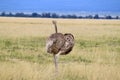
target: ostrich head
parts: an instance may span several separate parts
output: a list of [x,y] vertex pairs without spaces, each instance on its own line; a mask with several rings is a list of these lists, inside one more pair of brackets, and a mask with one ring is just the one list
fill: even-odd
[[54,20],[52,22],[55,26],[57,22]]

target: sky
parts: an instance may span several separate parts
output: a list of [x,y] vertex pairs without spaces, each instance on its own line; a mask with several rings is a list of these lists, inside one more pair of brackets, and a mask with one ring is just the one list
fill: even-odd
[[76,11],[74,12],[79,11],[92,11],[90,12],[95,11],[93,12],[98,11],[107,11],[116,12],[120,12],[120,0],[0,0],[0,12],[5,11],[11,11],[9,12],[15,11],[13,12],[18,11],[22,11],[26,12],[28,11],[35,12],[50,11],[60,11],[58,12],[62,11],[60,12],[65,11],[72,11],[72,12]]

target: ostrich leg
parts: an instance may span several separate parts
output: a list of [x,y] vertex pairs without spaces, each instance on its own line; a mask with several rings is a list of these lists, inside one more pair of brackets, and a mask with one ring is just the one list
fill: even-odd
[[54,54],[54,61],[56,73],[57,75],[59,71],[58,70],[58,65],[59,55],[61,54],[61,50],[60,52],[57,53],[59,54]]

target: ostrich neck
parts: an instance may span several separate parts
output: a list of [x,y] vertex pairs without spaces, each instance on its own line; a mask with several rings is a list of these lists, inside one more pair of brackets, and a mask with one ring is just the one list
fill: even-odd
[[55,23],[55,32],[58,33],[57,29],[57,25]]

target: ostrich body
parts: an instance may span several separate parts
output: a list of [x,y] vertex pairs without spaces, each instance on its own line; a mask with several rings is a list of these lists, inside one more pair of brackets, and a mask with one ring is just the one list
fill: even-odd
[[56,21],[53,21],[53,23],[55,27],[55,33],[51,34],[47,40],[46,43],[46,49],[48,53],[53,54],[54,58],[55,68],[56,68],[56,72],[58,72],[58,61],[59,55],[64,55],[68,54],[72,51],[74,44],[74,36],[70,33],[64,33],[66,34],[59,33],[57,32],[57,28]]

